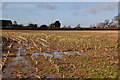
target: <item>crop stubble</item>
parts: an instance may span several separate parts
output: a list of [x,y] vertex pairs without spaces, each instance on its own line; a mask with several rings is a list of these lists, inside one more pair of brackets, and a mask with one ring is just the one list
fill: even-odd
[[117,49],[118,43],[117,44],[118,38],[118,31],[48,31],[18,30],[3,30],[2,33],[2,73],[4,78],[8,77],[9,78],[13,77],[26,78],[73,78],[71,77],[80,78],[116,78],[120,77],[119,73],[118,72],[118,53]]

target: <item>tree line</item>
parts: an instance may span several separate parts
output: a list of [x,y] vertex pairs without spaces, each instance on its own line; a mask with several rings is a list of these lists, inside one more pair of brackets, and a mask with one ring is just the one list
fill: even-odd
[[13,21],[13,23],[10,21],[1,20],[3,21],[2,24],[2,29],[6,29],[21,30],[55,30],[53,29],[57,30],[55,29],[59,30],[61,29],[62,30],[86,30],[84,29],[88,30],[91,29],[89,30],[94,29],[120,29],[119,27],[120,23],[120,14],[116,16],[111,20],[106,20],[102,22],[95,24],[93,24],[86,28],[80,26],[82,25],[78,24],[76,25],[78,26],[73,27],[69,26],[65,26],[61,27],[61,22],[59,21],[55,21],[55,22],[48,25],[44,24],[39,26],[36,24],[31,23],[26,26],[25,26],[21,24],[17,24],[17,21]]
[[116,16],[111,20],[107,20],[109,19],[102,21],[104,22],[99,22],[99,23],[95,25],[96,24],[90,25],[89,29],[90,28],[106,29],[119,29],[120,28],[119,24],[120,26],[120,14]]
[[20,25],[18,25],[16,21],[14,21],[12,27],[15,29],[32,29],[30,30],[37,29],[60,29],[61,24],[60,21],[56,21],[53,23],[52,23],[48,26],[45,24],[44,24],[40,26],[36,25],[38,24],[33,24],[31,23],[26,26]]

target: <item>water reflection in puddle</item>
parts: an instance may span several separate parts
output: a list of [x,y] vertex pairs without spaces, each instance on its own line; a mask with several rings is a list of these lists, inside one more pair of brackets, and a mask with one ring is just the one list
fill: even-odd
[[[32,55],[33,55],[38,58],[39,55],[45,55],[51,57],[53,57],[53,55],[46,53],[33,53]],[[31,56],[31,57],[32,57],[33,56]]]
[[60,54],[60,52],[53,52],[53,54],[45,53],[35,53],[31,54],[38,58],[39,55],[44,55],[50,57],[61,58],[63,55]]
[[21,45],[19,41],[17,41],[20,45],[19,49],[18,47],[18,52],[16,56],[13,60],[14,62],[10,65],[14,65],[18,64],[19,60],[22,64],[23,63],[29,66],[28,61],[25,61],[23,57],[24,56],[20,56],[23,54],[20,54],[26,52],[26,49],[23,49],[22,44]]
[[39,55],[44,55],[50,57],[59,58],[63,59],[61,58],[65,55],[63,54],[68,55],[74,55],[74,53],[69,52],[65,51],[67,52],[61,51],[56,51],[52,53],[35,53],[31,54],[38,58]]
[[[22,54],[26,52],[26,49],[23,48],[23,44],[19,41],[17,41],[20,46],[19,46],[18,50],[17,55],[16,54],[14,60],[13,58],[13,63],[10,65],[14,65],[21,64],[21,63],[27,65],[25,66],[30,66],[31,67],[31,65],[30,65],[28,60],[27,62],[24,58],[26,56],[30,56],[32,59],[32,55],[36,57],[37,58],[41,55],[46,55],[44,56],[52,57],[56,58],[63,59],[63,56],[68,55],[73,55],[77,53],[74,51],[74,50],[60,51],[55,51],[49,48],[48,49],[52,52],[50,53],[38,53],[26,54]],[[78,53],[76,54],[81,55],[87,56],[87,54],[82,54]],[[43,45],[41,41],[41,43],[42,45],[47,48],[48,47],[50,46],[46,46],[44,43]],[[23,71],[26,69],[22,69]],[[29,45],[30,45],[30,44],[29,43]],[[32,47],[32,46],[31,45],[31,47]]]
[[54,57],[56,58],[60,58],[64,55],[59,54],[63,52],[61,51],[55,51],[57,52],[53,52]]

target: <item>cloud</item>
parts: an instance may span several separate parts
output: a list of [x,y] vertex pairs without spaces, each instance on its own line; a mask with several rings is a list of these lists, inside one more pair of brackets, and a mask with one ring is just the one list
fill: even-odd
[[96,6],[93,8],[88,8],[87,11],[89,13],[97,13],[103,11],[113,11],[115,7],[115,4],[104,4],[102,5]]
[[7,3],[3,3],[2,6],[3,10],[5,8],[29,8],[36,7],[36,5],[34,4],[17,4]]
[[40,3],[42,4],[38,4],[38,7],[45,8],[45,9],[54,10],[58,8],[58,6],[45,3]]

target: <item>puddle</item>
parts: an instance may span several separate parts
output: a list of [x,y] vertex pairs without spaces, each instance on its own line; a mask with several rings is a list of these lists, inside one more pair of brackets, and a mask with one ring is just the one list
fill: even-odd
[[[25,56],[30,56],[32,59],[32,55],[36,57],[37,58],[39,58],[40,55],[44,55],[49,57],[60,58],[58,59],[63,59],[63,56],[66,55],[75,55],[76,53],[79,55],[87,56],[87,54],[82,54],[78,52],[77,52],[73,49],[64,51],[56,51],[52,49],[48,48],[49,46],[41,42],[39,42],[44,48],[45,46],[45,48],[50,50],[50,53],[38,53],[26,54],[22,54],[26,52],[26,48],[24,48],[24,45],[26,45],[30,47],[33,47],[32,44],[26,44],[25,42],[25,44],[19,41],[17,41],[20,46],[19,45],[18,51],[16,55],[11,55],[6,57],[14,57],[12,61],[14,61],[9,65],[18,65],[22,63],[23,64],[26,66],[29,66],[31,68],[32,65],[29,64],[29,61],[25,60]],[[21,69],[20,67],[21,71],[26,72],[30,72],[26,69],[28,68],[21,67]],[[50,75],[46,75],[42,74],[46,77],[44,78],[50,78],[55,76]],[[37,75],[37,73],[33,73],[29,75],[32,75],[30,76]],[[5,73],[7,76],[7,69]],[[41,40],[44,41],[44,40],[45,39]],[[80,50],[82,50],[81,48]],[[13,69],[12,71],[14,71]]]
[[61,58],[65,55],[63,54],[67,55],[69,54],[70,55],[74,55],[75,53],[68,52],[62,51],[54,51],[56,52],[48,53],[35,53],[31,54],[38,58],[39,55],[44,55],[50,57]]
[[[33,55],[38,58],[39,55],[45,55],[51,57],[53,57],[53,55],[46,53],[33,53],[32,55]],[[31,56],[31,57],[32,57],[33,56]]]
[[[83,54],[78,52],[68,51],[55,51],[54,53],[52,49],[50,53],[38,53],[26,54],[21,54],[23,51],[25,53],[26,49],[24,49],[21,47],[22,48],[18,48],[18,52],[17,55],[11,55],[7,56],[7,57],[17,57],[13,59],[15,60],[13,61],[17,61],[19,60],[17,59],[24,60],[23,57],[26,56],[32,56],[33,55],[38,58],[39,55],[45,55],[49,57],[61,58],[65,55],[62,54],[69,55],[73,55],[77,54],[78,55],[82,55],[87,56],[87,54]],[[6,56],[6,55],[3,55],[1,56],[0,57],[6,57]],[[50,49],[49,48],[49,50],[50,50]]]
[[37,59],[39,55],[44,55],[50,57],[61,58],[63,55],[60,54],[60,52],[53,52],[53,54],[45,53],[35,53],[31,54],[34,55]]
[[10,65],[15,65],[19,63],[19,60],[22,64],[23,63],[29,66],[30,66],[28,63],[28,61],[25,61],[23,57],[21,56],[22,54],[20,53],[27,52],[25,51],[27,50],[22,48],[22,43],[21,45],[19,41],[17,41],[20,45],[19,49],[18,47],[18,52],[16,56],[13,60],[14,62]]
[[60,58],[64,55],[59,54],[63,52],[61,51],[55,51],[57,52],[53,52],[54,57],[56,58]]

